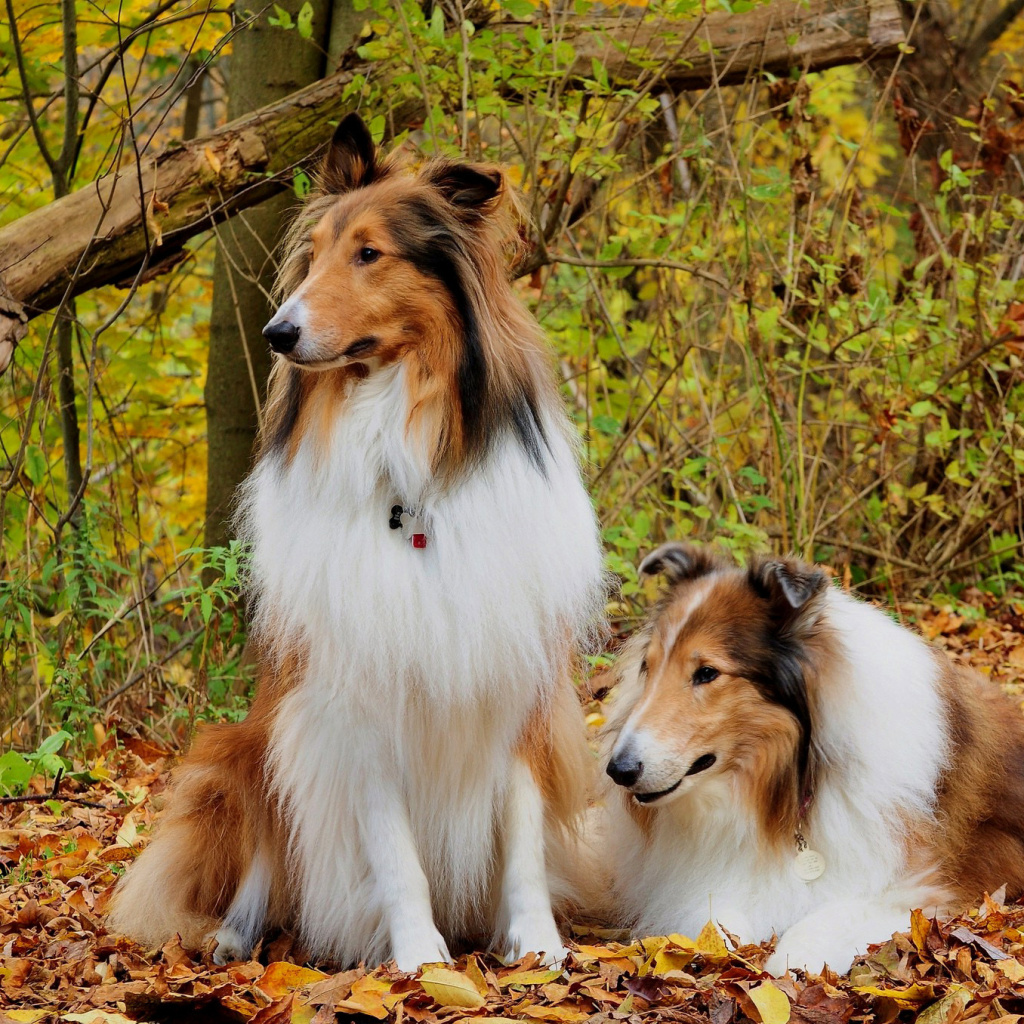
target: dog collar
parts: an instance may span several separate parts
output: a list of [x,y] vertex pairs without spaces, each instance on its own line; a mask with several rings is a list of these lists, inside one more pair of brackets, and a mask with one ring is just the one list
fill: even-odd
[[804,835],[804,830],[809,809],[813,800],[813,791],[809,786],[805,791],[800,804],[798,821],[794,836],[796,847],[796,852],[793,864],[794,873],[805,883],[810,883],[823,875],[826,868],[825,859],[821,853],[811,848]]
[[391,507],[389,522],[389,527],[393,530],[401,530],[404,540],[411,542],[412,547],[423,550],[427,545],[427,538],[421,509],[408,508],[400,504],[396,504]]

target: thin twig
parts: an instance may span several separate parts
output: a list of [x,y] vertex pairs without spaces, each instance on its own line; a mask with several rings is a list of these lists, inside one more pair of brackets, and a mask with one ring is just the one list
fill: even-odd
[[35,795],[0,797],[0,805],[8,805],[22,803],[44,803],[55,799],[62,803],[73,803],[77,805],[98,809],[109,810],[114,809],[101,803],[71,796],[55,796],[47,794],[33,794]]

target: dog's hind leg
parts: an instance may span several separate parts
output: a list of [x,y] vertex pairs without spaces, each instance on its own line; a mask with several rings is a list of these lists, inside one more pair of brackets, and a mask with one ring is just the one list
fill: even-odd
[[213,958],[218,965],[249,958],[254,946],[265,930],[272,880],[270,858],[262,848],[256,853],[223,921],[215,936],[216,942]]
[[501,918],[506,933],[508,955],[517,959],[528,952],[543,953],[547,964],[563,960],[567,952],[562,944],[553,915],[545,859],[545,810],[543,796],[528,765],[516,756],[513,760],[507,796],[504,826],[504,868],[502,881]]

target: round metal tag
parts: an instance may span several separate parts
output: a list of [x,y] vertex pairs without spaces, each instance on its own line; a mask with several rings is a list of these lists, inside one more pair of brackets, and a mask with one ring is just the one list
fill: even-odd
[[796,854],[794,861],[794,870],[798,878],[806,882],[815,880],[822,876],[826,868],[825,859],[819,852],[811,849],[804,849]]

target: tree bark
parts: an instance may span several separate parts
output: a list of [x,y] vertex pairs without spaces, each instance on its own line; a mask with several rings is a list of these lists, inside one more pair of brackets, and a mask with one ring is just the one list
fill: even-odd
[[[274,267],[272,258],[288,208],[295,203],[294,194],[284,193],[266,201],[221,227],[214,267],[208,369],[204,392],[207,422],[207,480],[205,546],[224,546],[231,536],[230,515],[235,489],[248,472],[270,365],[270,353],[260,334],[271,313],[267,296],[273,287]],[[326,50],[330,34],[331,0],[313,0],[312,37],[304,39],[295,27],[289,30],[268,23],[276,8],[271,7],[235,38],[229,71],[228,117],[233,120],[283,98],[323,76],[326,69]],[[279,6],[295,19],[303,0],[284,0]],[[251,4],[246,0],[236,0],[236,15],[242,20]]]
[[[103,284],[130,280],[146,252],[151,251],[151,275],[181,260],[184,243],[192,236],[290,186],[293,170],[328,139],[334,123],[357,103],[342,104],[340,98],[353,76],[370,70],[361,66],[337,73],[188,144],[173,146],[136,168],[101,179],[61,201],[35,211],[0,230],[0,347],[23,336],[27,319],[54,307],[70,284],[73,295]],[[697,22],[633,24],[621,17],[576,19],[565,30],[577,53],[568,75],[591,76],[591,57],[600,57],[614,82],[660,81],[678,90],[739,81],[760,70],[783,76],[792,68],[810,71],[894,54],[904,37],[899,11],[890,0],[779,0],[741,15],[713,14]],[[522,25],[504,24],[493,28],[511,37],[509,46],[520,40]],[[645,67],[638,66],[637,54],[644,54]]]

